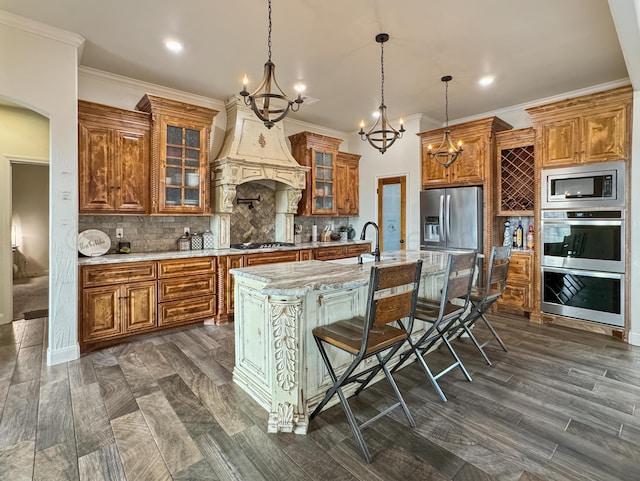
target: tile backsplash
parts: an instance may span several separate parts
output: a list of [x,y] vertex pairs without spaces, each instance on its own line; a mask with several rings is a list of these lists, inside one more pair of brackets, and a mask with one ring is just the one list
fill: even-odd
[[107,215],[79,215],[79,232],[89,229],[98,229],[105,232],[111,240],[111,248],[114,253],[118,243],[116,236],[116,228],[123,228],[123,240],[131,243],[131,251],[135,253],[168,251],[177,250],[177,241],[183,234],[185,226],[189,228],[191,233],[202,232],[210,227],[211,218],[207,216],[141,216]]

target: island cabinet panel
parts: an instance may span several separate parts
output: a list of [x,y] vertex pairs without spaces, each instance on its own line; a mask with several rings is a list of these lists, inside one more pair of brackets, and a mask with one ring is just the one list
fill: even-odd
[[533,277],[533,252],[512,252],[508,272],[507,283],[504,291],[498,302],[499,308],[508,308],[503,310],[514,310],[526,312],[531,312],[533,308],[533,291],[532,287]]
[[164,326],[191,323],[213,318],[216,312],[216,257],[198,257],[196,258],[164,260],[159,261],[158,288],[158,326]]
[[632,91],[631,87],[622,87],[606,91],[526,109],[530,115],[535,129],[541,167],[557,167],[596,162],[626,160],[630,160]]
[[79,209],[79,213],[126,214],[145,214],[149,212],[150,127],[150,117],[147,113],[124,110],[84,101],[78,101],[78,127]]

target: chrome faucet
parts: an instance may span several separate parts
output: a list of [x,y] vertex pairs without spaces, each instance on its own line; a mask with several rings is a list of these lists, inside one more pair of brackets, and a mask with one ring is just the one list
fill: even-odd
[[365,240],[366,231],[368,226],[370,225],[374,226],[376,239],[375,240],[375,248],[371,253],[374,257],[376,261],[380,261],[379,237],[379,227],[375,222],[369,221],[363,227],[360,238],[361,240]]

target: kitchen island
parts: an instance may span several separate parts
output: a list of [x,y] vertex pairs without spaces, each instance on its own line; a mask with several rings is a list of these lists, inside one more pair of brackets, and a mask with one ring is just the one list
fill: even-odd
[[[312,331],[314,327],[365,313],[369,277],[373,262],[357,263],[357,257],[335,261],[310,261],[234,269],[229,272],[235,276],[235,364],[233,380],[268,411],[268,432],[291,432],[306,434],[308,427],[308,417],[332,383],[313,340]],[[444,251],[395,251],[382,253],[382,258],[374,265],[386,265],[423,260],[422,275],[420,290],[422,296],[438,298],[448,254]],[[328,353],[337,371],[349,364],[351,355],[332,350]],[[412,336],[420,336],[425,324],[417,322]],[[347,395],[351,395],[357,386],[351,385],[344,390]],[[328,406],[337,403],[336,397]]]

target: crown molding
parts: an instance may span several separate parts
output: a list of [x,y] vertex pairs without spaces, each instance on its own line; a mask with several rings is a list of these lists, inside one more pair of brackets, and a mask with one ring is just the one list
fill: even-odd
[[109,82],[121,86],[128,87],[137,91],[142,90],[148,93],[159,96],[214,109],[221,113],[225,111],[225,106],[224,101],[186,92],[179,90],[127,77],[86,66],[80,66],[78,70],[79,79],[85,78]]
[[10,13],[6,11],[0,10],[0,24],[15,28],[73,46],[79,50],[78,57],[80,59],[85,40],[81,35],[61,29],[27,18]]

